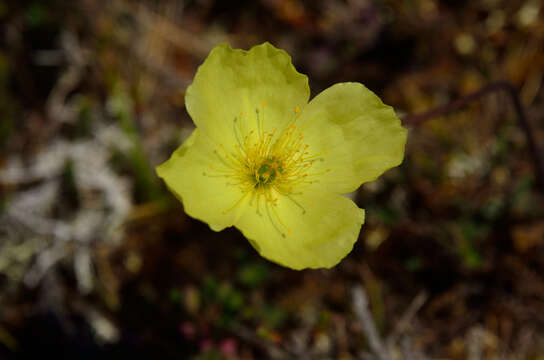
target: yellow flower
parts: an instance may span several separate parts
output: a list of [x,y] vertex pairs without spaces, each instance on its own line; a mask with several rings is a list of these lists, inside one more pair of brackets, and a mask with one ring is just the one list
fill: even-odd
[[308,78],[296,71],[288,54],[265,42],[248,50],[234,50],[225,44],[215,47],[199,69],[186,94],[186,107],[196,126],[194,132],[173,154],[169,160],[157,167],[157,173],[183,204],[187,214],[208,223],[216,232],[230,226],[236,226],[264,258],[294,269],[332,267],[348,254],[357,238],[364,220],[364,211],[342,194],[354,191],[364,182],[372,181],[389,168],[399,165],[403,159],[406,134],[392,108],[383,104],[379,98],[360,83],[339,83],[325,90],[308,103],[309,93]]

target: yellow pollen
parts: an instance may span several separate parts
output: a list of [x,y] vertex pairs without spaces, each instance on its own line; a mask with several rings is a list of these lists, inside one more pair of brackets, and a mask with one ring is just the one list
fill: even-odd
[[295,111],[297,114],[300,110],[299,106],[296,106]]

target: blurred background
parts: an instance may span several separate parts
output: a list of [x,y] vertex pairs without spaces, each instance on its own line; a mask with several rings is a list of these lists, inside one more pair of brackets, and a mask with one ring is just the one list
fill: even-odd
[[354,286],[364,286],[377,331],[394,359],[544,359],[544,198],[536,180],[534,164],[509,96],[495,91],[460,109],[418,124],[406,122],[409,133],[405,162],[355,193],[356,203],[367,211],[367,219],[355,248],[344,261],[331,270],[291,271],[262,259],[235,228],[215,234],[204,223],[191,219],[155,175],[153,167],[167,159],[194,127],[184,108],[184,91],[213,45],[223,42],[245,49],[267,40],[290,54],[297,69],[309,76],[312,96],[339,81],[357,81],[365,84],[402,116],[423,112],[461,97],[495,81],[508,80],[516,87],[538,143],[544,145],[544,4],[538,0],[307,0],[222,1],[218,0],[144,0],[12,1],[0,0],[0,359],[27,359],[50,355],[57,358],[105,359],[135,356],[169,359],[373,359],[370,346],[350,295]]

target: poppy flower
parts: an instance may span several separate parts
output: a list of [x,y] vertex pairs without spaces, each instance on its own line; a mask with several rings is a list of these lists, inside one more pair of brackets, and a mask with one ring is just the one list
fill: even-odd
[[193,82],[187,89],[185,100],[187,110],[197,128],[166,162],[157,167],[157,173],[182,203],[187,214],[205,222],[216,232],[232,225],[239,229],[261,256],[284,266],[294,269],[333,267],[350,252],[364,222],[364,210],[343,194],[354,191],[363,183],[374,180],[385,171],[400,164],[403,160],[406,132],[393,110],[363,85],[355,82],[339,83],[328,88],[309,101],[310,92],[307,77],[295,69],[288,54],[266,42],[247,50],[232,49],[226,44],[216,46],[198,69]]

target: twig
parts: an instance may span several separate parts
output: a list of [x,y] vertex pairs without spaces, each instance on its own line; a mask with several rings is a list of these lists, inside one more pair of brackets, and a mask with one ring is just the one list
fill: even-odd
[[73,121],[77,115],[77,110],[75,106],[66,104],[66,100],[69,94],[78,84],[81,80],[88,62],[88,55],[86,50],[80,47],[77,38],[73,33],[66,31],[62,36],[62,48],[68,63],[66,71],[62,74],[48,97],[46,105],[49,119],[54,122],[55,125],[51,131],[54,131],[59,124]]
[[466,95],[448,104],[440,106],[420,114],[408,115],[402,118],[402,123],[409,125],[418,125],[430,119],[442,116],[460,109],[464,107],[468,104],[476,101],[488,95],[501,91],[505,91],[513,103],[517,116],[518,124],[525,134],[531,155],[533,159],[537,180],[540,186],[540,190],[544,193],[544,160],[540,152],[533,134],[533,130],[528,120],[521,103],[517,89],[509,81],[501,81],[489,84],[474,92]]
[[410,326],[414,317],[421,308],[424,305],[428,298],[427,292],[423,290],[414,298],[400,319],[395,326],[392,332],[388,337],[386,341],[389,349],[396,343],[400,335],[406,331]]
[[413,345],[411,339],[405,336],[401,340],[400,345],[403,357],[404,360],[413,360],[417,359],[416,355],[414,353],[413,349]]
[[373,319],[368,308],[368,300],[364,289],[360,286],[356,286],[352,291],[352,295],[355,313],[362,326],[370,347],[375,356],[376,356],[381,360],[391,360],[379,336]]

